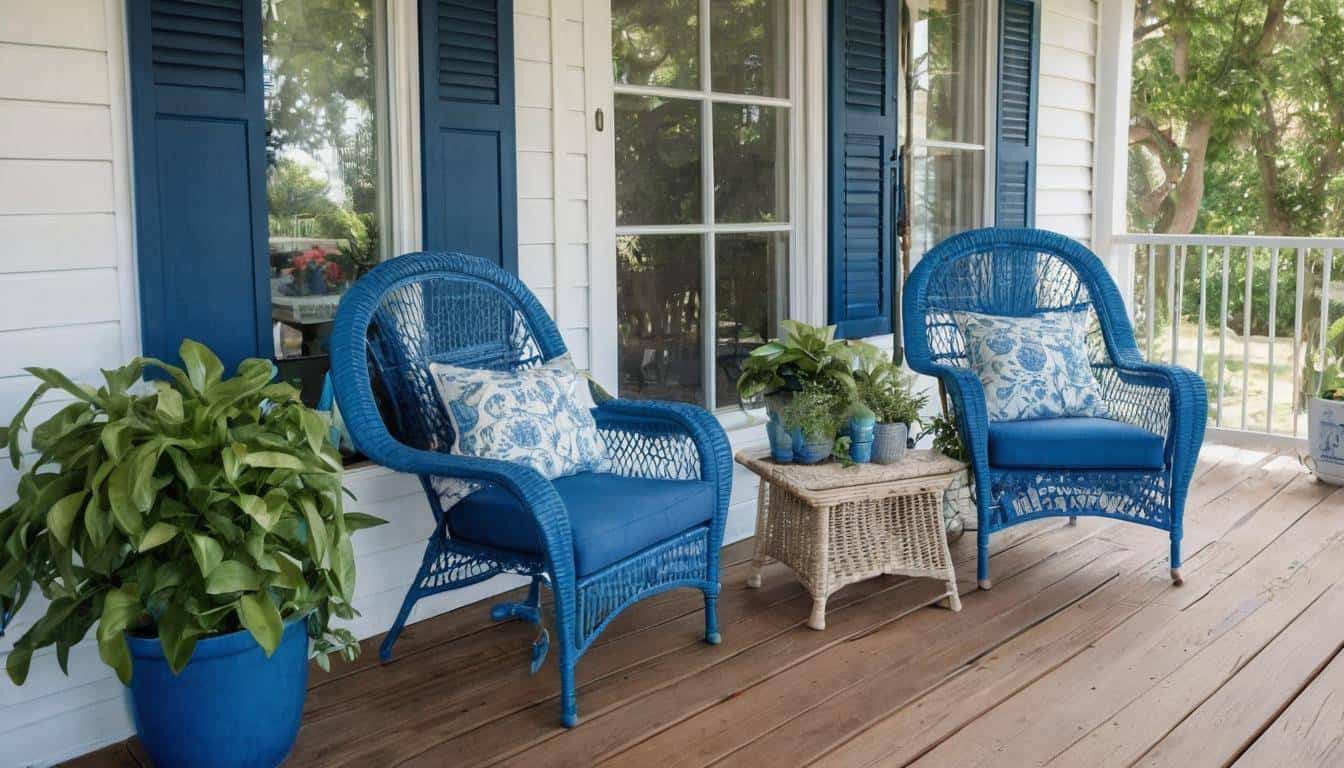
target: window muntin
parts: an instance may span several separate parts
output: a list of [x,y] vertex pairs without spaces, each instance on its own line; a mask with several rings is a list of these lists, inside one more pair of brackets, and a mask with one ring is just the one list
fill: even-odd
[[276,359],[292,362],[293,372],[309,389],[326,369],[327,342],[340,296],[358,278],[391,253],[384,233],[389,217],[384,0],[287,0],[263,3],[263,55],[267,144],[267,183],[271,302]]
[[612,0],[612,45],[615,103],[619,392],[624,397],[676,399],[723,409],[737,404],[735,382],[745,355],[778,332],[778,321],[787,316],[790,241],[795,237],[794,159],[796,108],[793,63],[790,59],[792,3],[787,0]]

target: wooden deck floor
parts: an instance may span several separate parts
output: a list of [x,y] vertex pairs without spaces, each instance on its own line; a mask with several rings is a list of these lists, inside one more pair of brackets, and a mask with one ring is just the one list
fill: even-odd
[[[993,591],[974,589],[974,535],[956,544],[964,602],[961,614],[924,606],[939,585],[890,577],[852,586],[832,598],[825,632],[806,629],[810,600],[782,566],[770,567],[762,590],[745,590],[749,541],[724,550],[723,645],[704,646],[698,595],[673,593],[637,606],[615,623],[579,664],[581,725],[569,732],[559,726],[554,662],[533,678],[526,674],[528,627],[491,624],[485,604],[466,608],[407,629],[393,664],[377,665],[374,639],[359,664],[314,677],[292,766],[694,766],[704,765],[829,766],[1253,766],[1344,765],[1344,501],[1344,491],[1310,481],[1293,458],[1214,445],[1206,448],[1187,515],[1185,586],[1173,589],[1167,578],[1165,535],[1136,526],[1084,519],[1076,528],[1051,520],[1002,533],[993,539]],[[134,739],[77,761],[84,766],[135,766],[143,759]]]

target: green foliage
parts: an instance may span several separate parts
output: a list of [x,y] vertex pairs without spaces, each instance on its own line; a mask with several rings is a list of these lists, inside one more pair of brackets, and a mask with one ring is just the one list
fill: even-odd
[[782,337],[754,349],[747,358],[737,384],[738,393],[743,402],[749,401],[761,395],[769,395],[784,391],[805,391],[811,385],[824,389],[838,398],[852,396],[855,389],[855,380],[852,373],[853,353],[843,340],[835,340],[835,326],[819,327],[785,319],[780,324],[784,333]]
[[883,351],[871,345],[861,343],[854,346],[854,356],[857,362],[854,374],[856,385],[856,400],[872,411],[880,423],[904,423],[911,426],[920,422],[919,414],[927,403],[927,395],[915,396],[912,391],[913,379],[902,371]]
[[[334,214],[340,209],[328,199],[329,186],[327,182],[313,174],[307,166],[290,158],[279,158],[271,170],[267,186],[268,213],[271,218],[282,221],[294,217],[321,217]],[[336,231],[321,231],[318,235],[335,236]]]
[[799,429],[808,441],[833,440],[846,417],[849,407],[849,401],[815,382],[804,387],[801,392],[797,392],[781,412],[780,417],[785,427],[790,430]]
[[957,426],[953,421],[942,415],[937,415],[931,421],[930,425],[915,439],[919,440],[930,434],[933,436],[932,447],[939,452],[953,459],[964,462],[969,460]]
[[[204,346],[188,340],[179,348],[185,369],[145,357],[105,374],[101,388],[77,385],[58,370],[27,368],[41,383],[16,416],[5,434],[14,468],[20,467],[20,440],[31,405],[51,390],[75,400],[30,432],[37,459],[20,477],[17,502],[0,512],[0,610],[17,612],[35,585],[50,602],[45,614],[18,639],[6,665],[15,684],[25,681],[33,652],[54,644],[63,670],[70,650],[95,624],[100,657],[128,683],[132,666],[124,633],[158,637],[174,672],[183,669],[201,637],[247,629],[269,655],[279,645],[283,620],[304,616],[320,664],[335,650],[352,659],[360,648],[350,631],[330,627],[331,617],[354,617],[355,564],[350,534],[384,521],[342,508],[341,461],[323,417],[301,404],[298,391],[289,384],[271,383],[275,368],[269,360],[248,359],[226,380],[221,362]],[[166,379],[137,384],[148,368]]]

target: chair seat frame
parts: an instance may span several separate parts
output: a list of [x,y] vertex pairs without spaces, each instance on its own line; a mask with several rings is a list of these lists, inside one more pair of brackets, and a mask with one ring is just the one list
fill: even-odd
[[[1067,236],[1038,229],[984,228],[949,237],[924,256],[909,275],[903,298],[906,359],[912,370],[937,377],[951,400],[949,406],[974,475],[978,517],[978,577],[981,588],[990,589],[989,542],[992,533],[1017,524],[1046,517],[1105,517],[1149,526],[1169,533],[1172,582],[1180,584],[1183,511],[1208,418],[1206,385],[1196,373],[1180,367],[1146,362],[1140,354],[1122,296],[1099,257]],[[1111,417],[1163,436],[1163,468],[1152,470],[995,467],[989,463],[987,406],[983,385],[969,365],[953,313],[960,311],[1016,316],[1063,310],[1091,311],[1097,319],[1089,336],[1089,358]]]
[[[646,598],[678,587],[701,590],[705,603],[705,640],[713,645],[720,642],[716,605],[720,589],[719,560],[733,476],[729,442],[718,420],[702,408],[680,403],[613,399],[599,404],[592,412],[617,474],[633,477],[707,481],[716,489],[712,519],[588,575],[576,574],[569,511],[549,480],[527,465],[447,453],[452,443],[445,411],[429,382],[427,366],[436,361],[481,368],[512,369],[532,367],[568,353],[557,329],[536,298],[519,280],[485,260],[458,253],[415,253],[384,262],[360,279],[343,297],[332,334],[331,365],[338,406],[355,447],[376,464],[420,476],[435,521],[422,564],[379,651],[383,662],[390,659],[394,643],[419,600],[508,573],[532,578],[525,600],[493,606],[495,620],[520,619],[544,625],[539,592],[543,585],[553,590],[555,639],[560,670],[562,723],[571,727],[579,722],[574,668],[582,655],[620,611]],[[453,538],[432,479],[449,478],[497,485],[511,493],[536,521],[544,551],[539,554],[503,550]],[[538,671],[548,652],[552,637],[544,626],[533,646],[532,671]],[[430,313],[436,307],[465,304],[468,308],[447,319]],[[375,395],[375,381],[381,388],[392,425],[386,422]],[[495,320],[497,329],[470,327],[476,314],[484,326]],[[405,307],[413,303],[421,322],[411,321]]]

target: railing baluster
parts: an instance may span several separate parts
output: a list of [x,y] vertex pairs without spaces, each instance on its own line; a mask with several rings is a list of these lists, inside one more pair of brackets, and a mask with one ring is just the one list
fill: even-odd
[[1230,249],[1227,245],[1222,248],[1221,273],[1221,303],[1219,316],[1220,320],[1220,333],[1219,337],[1217,390],[1218,402],[1215,425],[1221,427],[1223,423],[1224,383],[1226,352],[1226,339],[1228,331],[1227,319],[1229,307],[1229,277]]
[[1254,247],[1247,245],[1244,281],[1243,326],[1243,369],[1241,395],[1241,428],[1246,430],[1248,423],[1249,350],[1251,330],[1253,273],[1254,269]]
[[[1318,365],[1323,371],[1326,350],[1327,338],[1326,337],[1330,322],[1329,318],[1330,286],[1334,248],[1330,247],[1325,249],[1322,273],[1322,287],[1320,307],[1321,321],[1320,319]],[[1312,392],[1318,395],[1321,383],[1319,377],[1312,385]]]
[[1147,251],[1147,264],[1146,268],[1147,280],[1145,295],[1145,318],[1147,342],[1147,359],[1151,361],[1153,357],[1155,326],[1155,272],[1154,247],[1149,245]]
[[1199,282],[1198,325],[1198,334],[1196,342],[1196,364],[1195,371],[1202,379],[1204,366],[1204,339],[1206,331],[1206,284],[1207,262],[1207,246],[1201,246],[1200,255]]
[[1270,250],[1269,273],[1268,346],[1268,366],[1267,399],[1266,432],[1273,434],[1273,430],[1275,367],[1275,344],[1277,301],[1277,266],[1279,249],[1275,247]]
[[1178,265],[1178,258],[1183,257],[1183,250],[1177,246],[1169,245],[1167,250],[1168,260],[1168,276],[1169,286],[1168,295],[1171,331],[1170,358],[1169,362],[1175,365],[1178,361],[1180,314],[1179,301],[1182,294],[1181,286],[1183,282],[1183,263]]
[[1296,276],[1292,374],[1293,379],[1292,406],[1292,433],[1295,438],[1298,434],[1299,428],[1299,415],[1300,405],[1298,399],[1302,390],[1301,385],[1301,342],[1304,302],[1304,266],[1306,249],[1299,246],[1296,250]]

